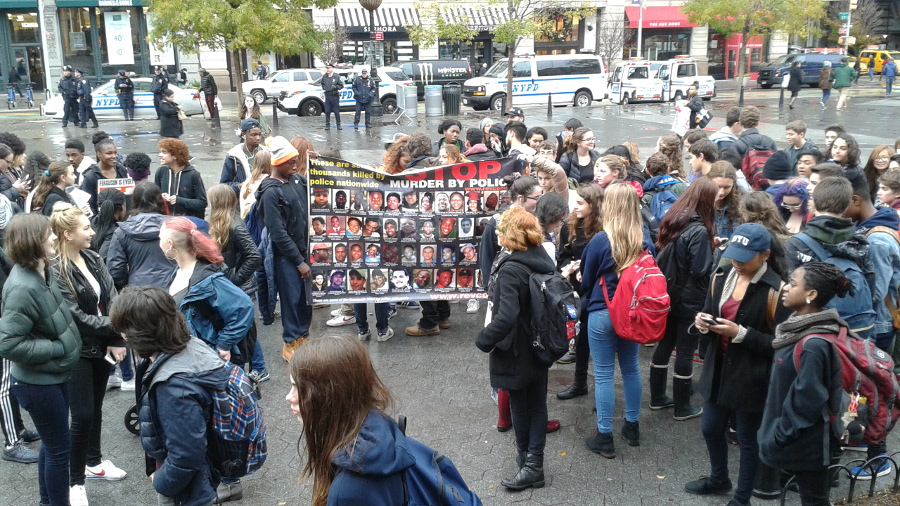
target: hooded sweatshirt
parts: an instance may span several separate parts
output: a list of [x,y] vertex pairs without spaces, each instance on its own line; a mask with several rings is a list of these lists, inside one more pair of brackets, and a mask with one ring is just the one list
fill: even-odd
[[113,234],[106,259],[108,268],[118,291],[129,285],[149,285],[164,288],[168,287],[168,280],[176,268],[176,264],[165,257],[164,253],[159,246],[159,235],[162,224],[169,217],[154,213],[141,213],[121,223]]
[[286,182],[273,177],[264,178],[256,193],[257,209],[262,223],[268,230],[276,255],[286,258],[298,267],[307,260],[308,238],[308,197],[306,181],[303,177],[295,174]]
[[179,171],[175,172],[168,166],[162,166],[155,172],[154,183],[160,188],[163,193],[176,196],[176,203],[170,207],[170,215],[175,216],[191,216],[204,219],[207,205],[206,191],[200,175],[191,164]]
[[329,490],[327,506],[362,504],[374,506],[386,506],[403,504],[404,492],[401,473],[415,465],[415,460],[409,449],[410,440],[402,433],[395,422],[380,412],[374,409],[369,412],[355,441],[337,452],[331,461],[338,470]]
[[[860,255],[859,248],[866,245],[866,239],[854,236],[856,232],[856,228],[850,219],[821,215],[813,218],[806,225],[804,232],[822,245],[825,250],[835,256],[850,259],[855,261],[865,268],[864,263],[859,260]],[[791,237],[785,244],[786,256],[791,271],[807,262],[816,261],[815,255],[798,237]]]
[[[856,228],[858,233],[865,235],[869,243],[869,256],[874,272],[873,300],[878,301],[875,310],[877,315],[873,334],[877,336],[892,334],[894,330],[890,311],[884,301],[886,296],[890,296],[896,305],[898,291],[900,291],[900,245],[896,238],[896,233],[900,225],[900,218],[894,209],[887,207],[880,207],[873,216],[858,223]],[[891,234],[880,231],[869,233],[874,227],[886,227],[895,233]]]

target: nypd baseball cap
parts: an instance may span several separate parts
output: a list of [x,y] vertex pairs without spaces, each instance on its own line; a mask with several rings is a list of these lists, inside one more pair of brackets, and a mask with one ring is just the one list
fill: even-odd
[[522,109],[518,107],[513,107],[503,115],[506,116],[512,116],[525,117],[524,113]]
[[742,263],[748,262],[755,257],[758,253],[769,250],[771,246],[771,235],[765,227],[759,224],[753,223],[739,225],[734,231],[727,248],[723,254],[723,257],[732,259]]

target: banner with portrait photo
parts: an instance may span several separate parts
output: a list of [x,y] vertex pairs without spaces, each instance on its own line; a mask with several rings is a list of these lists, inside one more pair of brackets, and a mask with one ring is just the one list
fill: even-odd
[[311,299],[313,303],[349,303],[486,298],[486,279],[482,278],[479,262],[481,237],[487,223],[498,210],[506,189],[501,179],[515,170],[515,159],[490,160],[411,170],[392,175],[338,159],[320,157],[309,161],[309,186],[310,262],[312,282]]

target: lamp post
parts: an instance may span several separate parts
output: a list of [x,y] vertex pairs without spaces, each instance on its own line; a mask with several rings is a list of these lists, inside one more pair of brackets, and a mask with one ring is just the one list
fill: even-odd
[[375,94],[372,105],[372,116],[377,118],[383,116],[382,106],[380,102],[380,78],[378,77],[376,65],[376,43],[375,36],[374,11],[380,7],[382,0],[359,0],[360,5],[365,9],[369,11],[370,29],[370,38],[371,42],[370,51],[370,68],[371,78],[375,85]]

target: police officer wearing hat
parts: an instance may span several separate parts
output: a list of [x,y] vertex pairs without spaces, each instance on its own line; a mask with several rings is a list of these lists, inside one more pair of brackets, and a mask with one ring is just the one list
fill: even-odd
[[375,96],[376,92],[376,84],[373,79],[369,78],[367,69],[361,69],[361,75],[356,78],[352,86],[353,91],[356,101],[354,121],[354,129],[358,129],[361,113],[365,110],[365,128],[371,128],[371,119],[370,119],[372,107],[371,103]]
[[72,74],[72,67],[67,65],[63,69],[64,74],[58,85],[58,90],[64,100],[64,116],[62,122],[62,127],[67,127],[69,120],[75,122],[76,126],[80,124],[78,108],[78,83]]
[[163,100],[163,91],[168,88],[169,80],[163,72],[163,68],[157,65],[154,69],[155,74],[151,83],[150,89],[153,94],[154,108],[157,115],[157,119],[160,119],[160,104]]
[[121,108],[122,108],[126,120],[130,121],[134,120],[134,107],[135,107],[133,95],[134,89],[134,85],[131,79],[126,74],[126,70],[119,70],[115,83],[115,88],[117,92]]
[[98,128],[99,126],[96,117],[92,108],[92,90],[89,82],[83,78],[83,71],[79,68],[75,68],[75,76],[77,84],[77,94],[79,98],[79,105],[80,127],[85,128],[88,120],[92,120],[92,128]]

